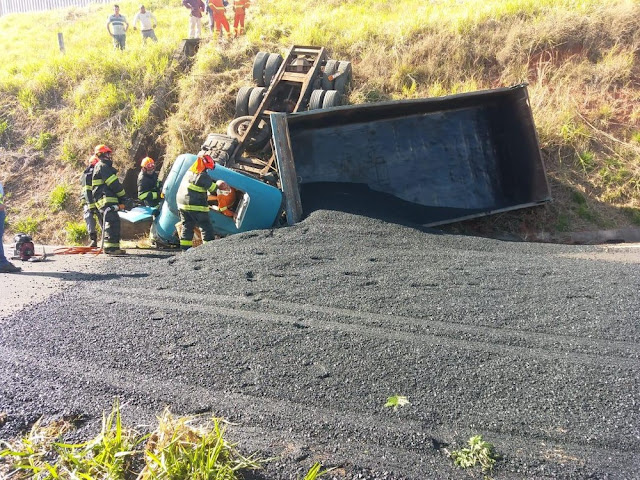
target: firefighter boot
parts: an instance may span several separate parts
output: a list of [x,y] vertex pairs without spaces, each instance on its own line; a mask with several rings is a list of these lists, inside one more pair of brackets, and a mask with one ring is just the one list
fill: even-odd
[[89,234],[91,240],[88,246],[91,247],[97,247],[97,233],[95,232]]

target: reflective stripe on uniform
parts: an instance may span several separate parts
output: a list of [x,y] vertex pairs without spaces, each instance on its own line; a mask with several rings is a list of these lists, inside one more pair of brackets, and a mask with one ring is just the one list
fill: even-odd
[[113,174],[105,180],[105,183],[109,186],[117,180],[117,175]]
[[149,195],[151,195],[151,199],[157,199],[158,197],[158,193],[154,191],[149,191],[141,193],[138,197],[141,201],[142,200],[146,199]]
[[201,193],[206,193],[207,190],[205,188],[197,186],[197,185],[191,183],[186,187],[190,190],[192,190]]
[[104,185],[104,181],[100,179],[94,179],[96,178],[92,179],[92,186]]
[[181,239],[180,242],[180,246],[187,246],[191,247],[193,245],[193,241],[191,240],[185,240]]
[[116,194],[118,197],[122,197],[126,195],[126,193],[124,189],[122,189],[122,190],[116,193]]
[[104,248],[118,248],[120,247],[120,243],[112,243],[104,242]]
[[98,208],[102,208],[103,207],[108,203],[116,204],[118,203],[118,199],[114,197],[102,197],[101,199],[97,200],[95,204]]
[[191,211],[208,212],[210,207],[206,206],[196,205],[186,205],[178,204],[178,210]]

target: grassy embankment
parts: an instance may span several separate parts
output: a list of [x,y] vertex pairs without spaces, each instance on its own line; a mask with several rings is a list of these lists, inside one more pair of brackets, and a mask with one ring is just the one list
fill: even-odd
[[[353,61],[354,83],[348,99],[350,103],[437,96],[528,82],[531,103],[555,202],[537,209],[491,217],[479,222],[479,227],[507,228],[513,232],[591,230],[640,224],[640,86],[639,79],[640,5],[633,1],[579,1],[521,0],[420,2],[416,0],[374,1],[256,0],[248,13],[246,37],[221,47],[212,41],[203,46],[190,73],[181,77],[175,85],[178,102],[158,130],[157,141],[169,161],[182,152],[197,152],[208,131],[224,132],[231,119],[238,87],[250,84],[252,59],[257,51],[284,52],[292,44],[325,45],[334,59]],[[187,10],[154,0],[145,3],[159,18],[158,43],[143,48],[138,32],[129,31],[126,52],[113,51],[105,26],[111,5],[0,18],[0,61],[0,173],[10,194],[8,230],[35,233],[38,242],[77,241],[83,230],[77,195],[77,178],[94,144],[111,144],[121,173],[133,160],[127,157],[134,131],[147,120],[154,89],[162,79],[171,54],[187,32]],[[131,20],[139,2],[121,1],[121,11]],[[56,32],[64,33],[66,54],[58,52]]]

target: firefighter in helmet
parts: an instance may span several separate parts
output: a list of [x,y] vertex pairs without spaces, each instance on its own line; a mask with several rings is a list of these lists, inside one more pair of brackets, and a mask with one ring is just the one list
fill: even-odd
[[155,161],[150,157],[145,157],[141,163],[141,169],[137,179],[137,185],[138,199],[143,202],[145,206],[152,207],[158,209],[162,196],[161,194],[162,184],[158,178],[158,174],[155,169]]
[[83,217],[85,221],[90,240],[89,247],[97,247],[97,233],[95,216],[100,216],[93,199],[92,186],[93,172],[95,166],[99,160],[96,155],[93,155],[89,158],[87,166],[81,177],[82,191],[82,199],[84,203],[83,208]]
[[95,154],[99,160],[95,166],[92,178],[92,193],[95,204],[101,216],[103,224],[104,252],[108,254],[121,254],[125,253],[120,247],[120,218],[117,210],[131,208],[132,202],[127,197],[124,189],[117,176],[117,172],[112,163],[112,150],[107,146],[102,144],[95,147]]
[[206,171],[215,169],[215,161],[207,154],[197,159],[184,175],[177,192],[176,199],[180,215],[182,226],[180,237],[180,246],[182,250],[186,250],[193,246],[194,227],[200,227],[204,242],[215,240],[215,234],[209,214],[208,197],[207,192],[214,193],[218,187],[212,177]]

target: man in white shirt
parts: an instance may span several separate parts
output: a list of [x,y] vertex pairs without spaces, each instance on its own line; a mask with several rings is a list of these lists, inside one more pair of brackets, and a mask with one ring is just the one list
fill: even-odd
[[157,27],[157,22],[155,16],[150,12],[145,9],[144,5],[141,5],[139,10],[134,17],[133,22],[133,26],[134,30],[138,30],[136,26],[138,22],[140,22],[143,41],[145,44],[147,38],[151,38],[153,41],[158,42],[157,38],[153,30]]

